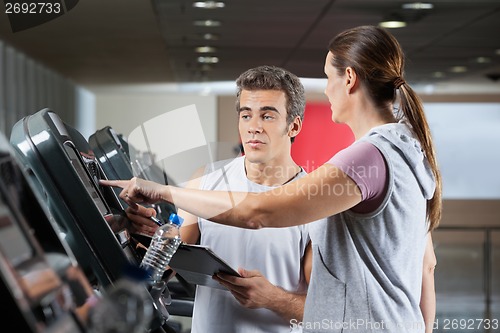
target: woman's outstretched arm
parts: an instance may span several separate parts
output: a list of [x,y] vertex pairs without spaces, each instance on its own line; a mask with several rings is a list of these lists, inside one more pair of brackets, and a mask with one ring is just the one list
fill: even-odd
[[314,221],[347,210],[361,202],[361,192],[354,181],[333,165],[325,164],[303,178],[266,192],[255,193],[195,190],[162,185],[141,179],[135,178],[117,181],[102,180],[100,184],[121,187],[120,197],[128,203],[132,209],[141,210],[139,203],[154,203],[160,201],[167,201],[172,203],[177,207],[197,216],[219,223],[246,228],[279,227],[287,227]]

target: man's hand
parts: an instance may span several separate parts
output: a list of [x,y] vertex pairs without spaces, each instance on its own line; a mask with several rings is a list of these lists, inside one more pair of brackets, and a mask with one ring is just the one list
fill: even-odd
[[238,271],[241,277],[236,277],[231,275],[220,273],[213,277],[216,280],[228,289],[239,303],[243,306],[251,309],[262,308],[266,308],[276,313],[287,320],[295,319],[302,320],[306,294],[296,294],[285,290],[272,284],[257,270],[248,271],[240,268]]
[[213,277],[214,279],[227,288],[241,305],[248,308],[267,308],[276,298],[276,293],[284,291],[270,283],[259,271],[255,270],[250,271],[240,268],[238,271],[242,277],[236,277],[231,275],[220,273]]
[[156,209],[149,207],[149,208],[138,205],[138,209],[134,210],[129,208],[126,209],[127,218],[130,220],[131,224],[129,228],[131,233],[153,236],[158,227],[159,226],[150,219],[151,216],[156,216]]
[[[128,181],[122,180],[100,180],[100,184],[108,186],[122,187],[123,191],[120,193],[120,197],[130,205],[125,211],[128,219],[130,223],[127,227],[130,233],[137,234],[141,234],[150,236],[154,235],[155,231],[157,230],[158,226],[155,222],[151,220],[151,217],[156,216],[156,210],[151,207],[146,207],[135,201],[137,196],[145,196],[141,193],[150,193],[154,192],[150,188],[154,189],[163,185],[136,178],[134,178]],[[149,200],[142,200],[146,202]]]

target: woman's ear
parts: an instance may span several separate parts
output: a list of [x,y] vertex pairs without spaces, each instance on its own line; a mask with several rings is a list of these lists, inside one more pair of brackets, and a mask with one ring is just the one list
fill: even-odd
[[345,76],[346,90],[348,94],[352,93],[352,89],[357,86],[357,75],[355,71],[352,67],[347,67],[345,70]]

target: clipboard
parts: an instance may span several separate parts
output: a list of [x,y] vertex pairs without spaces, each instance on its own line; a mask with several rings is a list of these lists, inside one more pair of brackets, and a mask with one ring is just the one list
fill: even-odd
[[212,276],[217,273],[224,273],[240,277],[239,273],[235,270],[216,254],[208,247],[199,245],[195,245],[181,244],[170,260],[169,266],[186,281],[193,284],[205,286],[218,289],[227,290],[227,289],[216,281],[212,279]]

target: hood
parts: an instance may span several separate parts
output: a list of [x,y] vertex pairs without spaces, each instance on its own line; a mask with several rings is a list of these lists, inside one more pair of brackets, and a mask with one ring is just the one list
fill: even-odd
[[366,135],[367,137],[374,136],[378,136],[391,144],[392,147],[398,150],[410,167],[414,175],[418,182],[423,195],[428,200],[433,197],[435,189],[435,178],[431,168],[418,140],[415,136],[410,126],[402,120],[401,122],[382,125],[374,128]]

